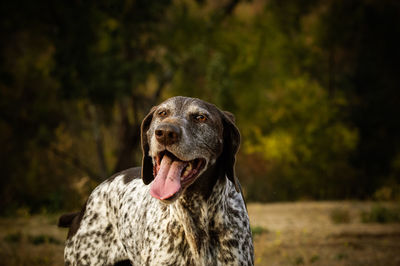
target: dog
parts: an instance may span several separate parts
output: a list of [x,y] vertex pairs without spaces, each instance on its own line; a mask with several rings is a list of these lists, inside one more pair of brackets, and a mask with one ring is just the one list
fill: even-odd
[[235,174],[235,159],[240,143],[240,134],[234,123],[234,117],[231,113],[219,110],[216,106],[199,99],[178,96],[169,99],[151,109],[141,124],[141,144],[143,155],[141,167],[132,168],[116,174],[101,184],[92,192],[80,213],[67,214],[60,217],[59,226],[69,228],[64,255],[65,265],[254,265],[254,252],[248,214],[239,182]]

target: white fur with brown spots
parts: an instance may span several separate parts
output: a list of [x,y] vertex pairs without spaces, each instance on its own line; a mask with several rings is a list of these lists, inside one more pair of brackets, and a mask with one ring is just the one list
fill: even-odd
[[174,97],[153,108],[143,121],[141,129],[143,157],[142,168],[132,168],[115,175],[101,184],[94,190],[80,213],[64,215],[60,219],[60,226],[70,226],[65,251],[65,265],[253,265],[253,247],[248,215],[239,183],[234,172],[235,157],[240,143],[240,135],[234,123],[233,114],[221,111],[213,105],[195,98]]

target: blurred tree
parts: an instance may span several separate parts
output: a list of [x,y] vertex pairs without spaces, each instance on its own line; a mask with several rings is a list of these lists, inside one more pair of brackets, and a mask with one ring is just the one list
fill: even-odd
[[[163,12],[170,1],[111,1],[93,3],[73,2],[51,2],[32,3],[26,0],[23,3],[3,2],[1,10],[1,100],[1,142],[6,146],[6,153],[2,153],[2,191],[3,199],[1,209],[5,210],[14,203],[36,209],[55,201],[60,205],[63,197],[68,197],[69,188],[64,194],[65,187],[60,186],[60,181],[73,171],[62,162],[68,162],[82,174],[87,175],[98,183],[111,173],[132,166],[135,160],[133,153],[139,142],[140,119],[148,109],[158,101],[161,93],[170,78],[170,73],[162,68],[157,56],[157,31],[163,17]],[[104,127],[115,127],[114,118],[118,121],[117,138],[111,137],[116,144],[115,166],[109,167],[104,141]],[[146,85],[149,75],[153,75],[156,85],[150,88]],[[62,163],[65,173],[55,173],[53,168],[57,168]],[[69,178],[66,187],[71,186],[73,178]],[[115,105],[120,109],[113,111]],[[52,195],[58,195],[56,200]]]
[[395,114],[400,113],[400,96],[398,88],[400,83],[400,69],[399,65],[400,57],[399,49],[400,43],[397,37],[400,33],[400,5],[398,1],[330,1],[322,11],[317,26],[314,45],[319,47],[318,57],[325,58],[325,67],[313,70],[313,75],[320,78],[323,84],[328,87],[331,92],[345,94],[349,104],[344,111],[348,114],[346,118],[359,131],[359,141],[351,161],[358,173],[357,184],[352,195],[360,197],[370,196],[376,189],[382,186],[395,183],[400,184],[400,177],[393,168],[400,149],[400,125]]
[[236,114],[243,139],[238,170],[241,174],[247,198],[251,200],[292,200],[302,198],[322,199],[368,197],[381,187],[399,185],[399,125],[395,114],[399,113],[398,32],[400,5],[395,1],[317,1],[193,1],[189,0],[167,1],[138,1],[63,2],[20,2],[2,1],[0,11],[0,142],[3,148],[0,157],[2,212],[25,205],[35,212],[44,207],[53,210],[75,206],[90,189],[112,173],[138,164],[140,160],[139,129],[141,120],[151,106],[176,94],[202,98]]
[[[75,182],[88,175],[94,185],[113,173],[139,163],[139,131],[141,119],[152,106],[159,102],[164,90],[171,81],[175,65],[179,63],[172,57],[164,44],[171,38],[163,33],[166,23],[176,23],[176,19],[164,15],[171,1],[111,1],[93,3],[73,2],[49,2],[33,3],[24,1],[23,3],[3,2],[1,8],[1,35],[2,39],[1,54],[2,59],[1,68],[1,142],[5,144],[12,156],[2,153],[4,176],[0,193],[5,196],[1,207],[3,211],[26,205],[34,211],[53,204],[55,209],[68,206],[66,198],[74,198]],[[228,16],[238,2],[234,1],[221,5],[216,17]],[[176,6],[187,6],[185,1]],[[22,164],[26,165],[25,169],[18,167]]]
[[351,195],[352,188],[341,189],[354,181],[354,174],[347,161],[357,142],[357,130],[342,122],[341,107],[346,104],[346,99],[340,93],[333,97],[320,85],[317,79],[310,76],[307,66],[313,51],[307,46],[305,34],[297,20],[291,23],[297,26],[291,26],[281,20],[282,13],[288,8],[300,19],[308,9],[296,8],[295,3],[281,7],[278,3],[272,2],[256,9],[256,14],[248,16],[247,12],[252,3],[239,5],[234,16],[225,19],[224,23],[216,24],[212,16],[207,16],[200,6],[192,6],[183,10],[176,6],[174,18],[179,18],[179,26],[165,31],[172,37],[170,46],[175,49],[176,58],[182,58],[171,86],[176,93],[194,95],[215,102],[220,106],[236,113],[243,138],[242,153],[257,161],[257,164],[248,162],[245,155],[240,157],[247,162],[239,165],[239,171],[252,178],[243,181],[249,200],[290,200],[302,197],[323,198],[335,198]]

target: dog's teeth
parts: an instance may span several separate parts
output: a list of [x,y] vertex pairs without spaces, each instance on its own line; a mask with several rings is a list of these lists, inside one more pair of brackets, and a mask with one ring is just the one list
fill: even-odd
[[191,162],[190,161],[184,169],[184,171],[181,177],[181,181],[182,180],[186,178],[194,171],[196,171],[193,168],[193,163]]
[[183,175],[184,178],[188,176],[190,172],[190,169],[186,168],[186,169]]

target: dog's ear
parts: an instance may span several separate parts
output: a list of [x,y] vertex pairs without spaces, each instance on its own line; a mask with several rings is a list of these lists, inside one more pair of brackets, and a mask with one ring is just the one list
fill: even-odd
[[155,112],[155,107],[153,107],[143,120],[141,126],[141,143],[142,153],[143,155],[142,160],[141,177],[145,185],[149,184],[154,178],[153,175],[153,166],[152,159],[149,155],[149,145],[147,137],[147,132],[150,126],[153,116],[154,110]]
[[235,125],[235,118],[233,114],[226,111],[222,111],[221,114],[223,126],[223,149],[222,153],[220,157],[222,163],[224,167],[224,171],[226,176],[235,186],[236,191],[239,192],[241,191],[239,182],[235,174],[235,167],[236,155],[238,151],[240,143],[240,134],[238,129]]

